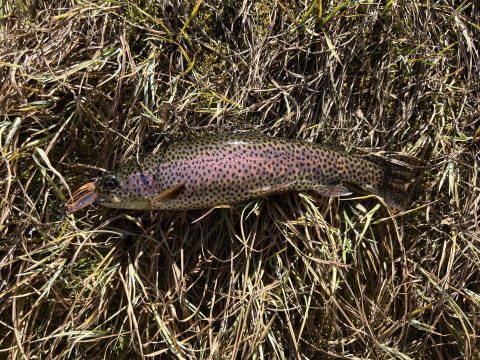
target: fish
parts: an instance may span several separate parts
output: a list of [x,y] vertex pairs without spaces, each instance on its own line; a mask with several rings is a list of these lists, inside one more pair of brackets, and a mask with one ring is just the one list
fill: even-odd
[[173,142],[158,152],[145,157],[143,161],[132,162],[113,172],[108,172],[77,190],[66,206],[68,212],[75,212],[95,202],[109,208],[141,210],[180,210],[203,209],[240,203],[251,199],[289,191],[312,191],[326,197],[338,197],[352,194],[352,185],[381,198],[391,209],[404,210],[406,197],[405,187],[408,177],[402,170],[385,161],[377,162],[368,158],[345,153],[311,142],[278,138],[255,133],[235,133],[206,136],[187,141]]

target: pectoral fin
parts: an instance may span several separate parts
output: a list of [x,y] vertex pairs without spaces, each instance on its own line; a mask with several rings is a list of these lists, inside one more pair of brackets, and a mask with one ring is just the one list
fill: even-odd
[[157,194],[149,196],[149,199],[154,203],[164,202],[165,201],[170,200],[178,196],[184,188],[186,184],[182,183],[176,185],[161,192]]
[[316,186],[316,187],[312,189],[317,193],[323,196],[329,197],[333,197],[344,196],[352,194],[352,192],[346,187],[343,185],[339,184],[337,185],[322,185]]

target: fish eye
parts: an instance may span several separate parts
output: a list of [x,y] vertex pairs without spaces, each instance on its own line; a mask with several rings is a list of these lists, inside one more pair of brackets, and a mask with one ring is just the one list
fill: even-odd
[[106,175],[102,181],[102,186],[103,184],[104,189],[109,190],[114,190],[119,184],[119,183],[115,175]]

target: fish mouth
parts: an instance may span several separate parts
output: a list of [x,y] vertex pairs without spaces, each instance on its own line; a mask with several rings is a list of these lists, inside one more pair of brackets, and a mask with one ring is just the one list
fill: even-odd
[[98,196],[95,201],[102,204],[106,205],[109,204],[120,203],[121,201],[117,196],[113,195],[101,195],[103,196]]
[[71,213],[76,212],[82,209],[95,202],[101,203],[102,205],[107,206],[110,204],[120,203],[121,201],[117,196],[108,194],[99,194],[97,191],[95,182],[89,182],[80,187],[77,191],[74,192],[71,199],[65,204],[66,212]]

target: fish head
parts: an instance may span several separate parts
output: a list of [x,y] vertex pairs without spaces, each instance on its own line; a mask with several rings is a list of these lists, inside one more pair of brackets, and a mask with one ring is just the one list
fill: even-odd
[[73,193],[71,199],[65,204],[67,212],[72,213],[80,210],[95,202],[98,202],[105,206],[114,207],[121,207],[120,204],[125,200],[122,194],[121,182],[118,178],[116,174],[108,173],[103,176],[95,180],[95,182],[90,182],[83,185]]
[[103,206],[112,208],[133,209],[147,209],[151,207],[150,196],[154,188],[156,183],[152,176],[149,172],[145,172],[140,169],[122,169],[116,172],[109,172],[98,178],[95,182],[96,202]]
[[92,182],[83,185],[73,194],[71,199],[66,204],[66,210],[70,213],[75,212],[95,202],[103,206],[112,208],[133,209],[148,209],[150,204],[148,196],[153,184],[151,177],[140,171],[120,171],[116,172],[110,172],[106,173]]
[[95,184],[95,191],[97,195],[96,202],[98,202],[105,206],[114,207],[115,204],[119,204],[127,200],[125,196],[128,193],[122,187],[122,183],[125,184],[120,175],[115,173],[107,173],[102,176],[96,179]]
[[101,205],[106,207],[115,208],[134,209],[145,208],[147,201],[137,181],[136,180],[135,174],[130,174],[120,171],[116,173],[111,172],[106,173],[95,181],[95,191],[97,196],[95,201]]

